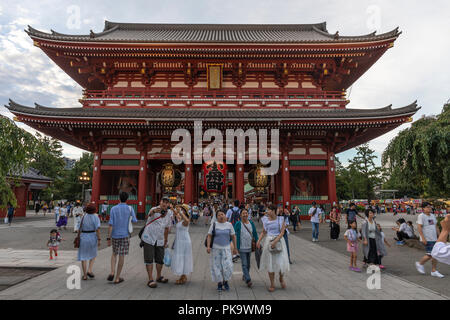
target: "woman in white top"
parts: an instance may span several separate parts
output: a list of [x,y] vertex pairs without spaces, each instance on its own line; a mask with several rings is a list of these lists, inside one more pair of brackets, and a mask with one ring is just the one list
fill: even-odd
[[441,225],[442,229],[438,239],[434,246],[431,254],[433,258],[440,262],[450,265],[450,246],[447,242],[450,230],[450,217],[448,214],[445,219],[441,221]]
[[73,210],[74,222],[74,233],[78,232],[83,214],[84,214],[84,210],[83,209],[78,202]]
[[261,243],[264,238],[263,247],[259,271],[268,271],[270,282],[270,286],[269,291],[272,292],[275,290],[275,273],[279,273],[279,278],[282,289],[286,288],[286,285],[284,281],[284,275],[290,270],[289,261],[286,244],[283,236],[286,229],[285,218],[281,216],[277,216],[275,205],[269,205],[266,216],[267,218],[263,220],[263,231],[257,243],[257,247],[261,249]]
[[173,252],[171,264],[172,272],[176,275],[181,277],[174,283],[179,284],[185,284],[187,281],[187,275],[193,272],[192,244],[189,233],[189,228],[190,218],[188,213],[190,208],[185,204],[176,207],[175,216],[177,222],[176,227],[176,235],[173,247]]

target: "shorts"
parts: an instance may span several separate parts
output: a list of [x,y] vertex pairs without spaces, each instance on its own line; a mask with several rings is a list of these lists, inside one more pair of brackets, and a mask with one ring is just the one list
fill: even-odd
[[128,255],[129,251],[129,247],[130,241],[129,237],[125,237],[127,238],[112,239],[112,245],[113,253],[116,255]]
[[149,244],[144,242],[144,248],[143,246],[144,254],[144,262],[146,265],[155,263],[160,265],[164,264],[164,258],[165,248],[162,246],[158,246]]
[[197,220],[199,217],[199,215],[195,214],[193,214],[193,220]]
[[427,243],[425,247],[426,249],[426,254],[431,256],[431,253],[435,244],[436,244],[436,241],[427,241]]
[[107,212],[103,212],[102,211],[101,216],[105,217],[107,214]]
[[49,246],[48,248],[51,250],[58,251],[59,247],[60,246]]

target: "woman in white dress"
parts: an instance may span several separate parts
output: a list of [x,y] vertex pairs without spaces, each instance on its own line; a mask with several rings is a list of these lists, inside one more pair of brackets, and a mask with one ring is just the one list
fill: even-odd
[[270,279],[270,286],[269,291],[272,292],[275,290],[275,273],[279,273],[279,278],[281,286],[284,290],[286,288],[286,284],[284,280],[284,275],[290,270],[289,261],[286,244],[283,237],[286,228],[284,216],[277,216],[276,211],[276,206],[272,204],[268,207],[268,211],[265,219],[262,219],[263,223],[263,231],[257,243],[257,247],[261,249],[261,243],[263,239],[261,261],[259,271],[267,271]]
[[192,246],[191,241],[188,230],[190,221],[189,213],[189,207],[185,204],[176,207],[175,215],[177,223],[176,224],[176,235],[173,248],[173,252],[172,256],[171,267],[172,271],[175,275],[180,276],[180,279],[176,280],[175,284],[185,284],[187,281],[187,275],[192,273],[193,269]]

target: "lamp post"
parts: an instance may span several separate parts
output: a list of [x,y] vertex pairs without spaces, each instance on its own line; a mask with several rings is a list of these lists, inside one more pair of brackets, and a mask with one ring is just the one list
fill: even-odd
[[79,182],[82,184],[82,206],[84,203],[84,196],[85,198],[84,192],[85,184],[87,184],[89,183],[91,179],[86,171],[84,171],[80,174],[82,175],[78,177]]

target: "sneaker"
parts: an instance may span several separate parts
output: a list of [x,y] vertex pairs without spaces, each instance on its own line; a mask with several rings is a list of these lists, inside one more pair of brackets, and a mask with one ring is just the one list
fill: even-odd
[[355,268],[354,266],[353,271],[358,272],[360,273],[361,271],[361,269],[356,267]]
[[218,283],[217,291],[220,292],[222,292],[223,288],[222,283]]
[[349,268],[350,271],[355,271],[352,269],[354,269],[351,265]]
[[384,268],[385,270],[385,266],[383,265],[379,265],[379,268],[383,270]]
[[431,272],[431,276],[440,278],[444,278],[444,274],[443,276],[439,271],[436,270],[435,272]]
[[224,284],[224,288],[227,292],[230,288],[228,282],[226,282],[228,281],[224,282],[223,286]]
[[397,241],[397,243],[396,244],[400,246],[402,246],[406,243],[403,241]]
[[425,270],[423,265],[422,265],[418,262],[415,263],[417,271],[422,274],[425,274]]

